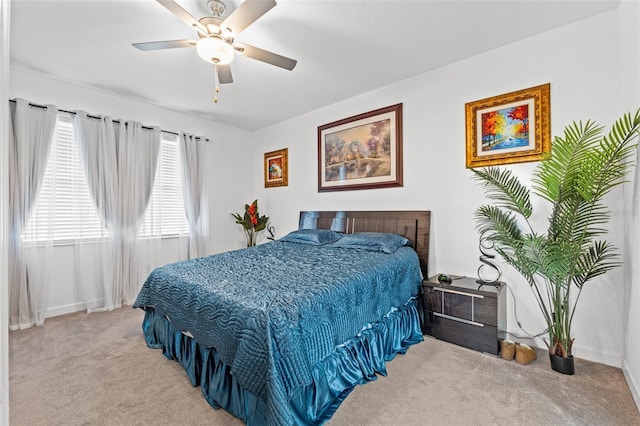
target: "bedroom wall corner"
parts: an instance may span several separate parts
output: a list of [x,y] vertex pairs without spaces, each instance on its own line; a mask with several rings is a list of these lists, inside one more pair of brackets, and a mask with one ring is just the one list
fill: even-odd
[[8,301],[8,261],[7,257],[8,243],[8,214],[9,210],[8,199],[8,170],[9,128],[10,124],[8,100],[9,96],[9,68],[10,56],[9,52],[10,40],[10,0],[0,0],[0,138],[0,424],[9,424],[9,366],[8,333],[9,314]]
[[209,229],[210,239],[210,252],[215,253],[242,248],[246,242],[240,226],[235,223],[231,213],[243,211],[244,205],[255,198],[253,185],[255,174],[260,175],[261,171],[254,171],[251,153],[255,150],[251,132],[243,132],[242,137],[228,138],[216,137],[210,148],[210,156],[208,160],[208,179],[211,186],[209,193],[209,207],[210,225]]
[[[620,94],[623,103],[630,112],[640,108],[640,29],[637,24],[640,20],[640,3],[633,0],[622,0],[618,11],[620,23],[621,81],[623,89]],[[623,372],[638,409],[640,409],[640,282],[638,282],[638,274],[625,273],[627,279],[624,284],[624,298],[625,302],[624,311],[625,324],[624,337],[625,338],[622,365]],[[625,218],[630,218],[632,214],[633,189],[630,181],[625,187]],[[633,258],[638,258],[634,256],[625,256],[625,260],[629,263],[625,268],[633,268]],[[629,241],[636,246],[634,251],[638,250],[639,241]],[[635,173],[640,173],[637,163]],[[635,283],[632,277],[636,277]]]

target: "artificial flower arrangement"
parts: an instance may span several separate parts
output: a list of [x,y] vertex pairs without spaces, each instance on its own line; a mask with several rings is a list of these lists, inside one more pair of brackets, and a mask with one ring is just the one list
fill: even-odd
[[247,239],[247,247],[255,246],[257,241],[258,233],[266,228],[269,218],[265,216],[260,216],[258,210],[258,203],[256,199],[250,204],[245,204],[245,211],[243,216],[237,213],[230,213],[236,219],[236,223],[242,226]]

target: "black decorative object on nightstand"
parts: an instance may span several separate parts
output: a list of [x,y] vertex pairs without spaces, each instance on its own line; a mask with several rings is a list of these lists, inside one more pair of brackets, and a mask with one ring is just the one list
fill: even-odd
[[496,355],[499,353],[499,340],[502,336],[506,327],[506,290],[501,282],[497,282],[490,285],[479,285],[473,278],[462,278],[453,280],[451,284],[438,282],[437,276],[422,282],[423,333],[440,339],[472,349]]

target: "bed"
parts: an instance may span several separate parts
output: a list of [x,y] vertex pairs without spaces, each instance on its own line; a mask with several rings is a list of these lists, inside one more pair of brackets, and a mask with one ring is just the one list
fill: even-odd
[[182,364],[192,384],[201,388],[204,398],[215,408],[222,408],[251,425],[321,424],[330,418],[355,386],[376,379],[377,374],[386,375],[385,362],[423,340],[416,300],[421,280],[427,273],[429,249],[430,211],[324,211],[300,213],[299,229],[278,240],[257,246],[166,265],[153,271],[143,285],[133,306],[146,311],[142,326],[147,346],[163,350],[164,356]]

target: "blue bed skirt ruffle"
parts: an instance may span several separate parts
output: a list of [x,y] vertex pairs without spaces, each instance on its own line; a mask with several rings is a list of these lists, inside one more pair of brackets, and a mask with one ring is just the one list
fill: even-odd
[[[314,368],[312,383],[294,390],[288,399],[294,424],[321,424],[329,419],[356,385],[375,380],[378,374],[386,375],[386,362],[394,358],[397,353],[405,353],[409,346],[423,341],[418,314],[416,301],[412,300],[399,309],[394,309],[379,321],[366,327],[356,336],[343,344]],[[250,425],[263,425],[271,423],[266,418],[267,407],[265,401],[242,388],[230,373],[230,367],[223,363],[214,348],[203,347],[191,337],[174,329],[170,321],[150,308],[145,308],[143,327],[146,342],[149,348],[162,349],[165,357],[179,362],[184,368],[193,386],[200,386],[204,397],[215,409],[222,408]]]

